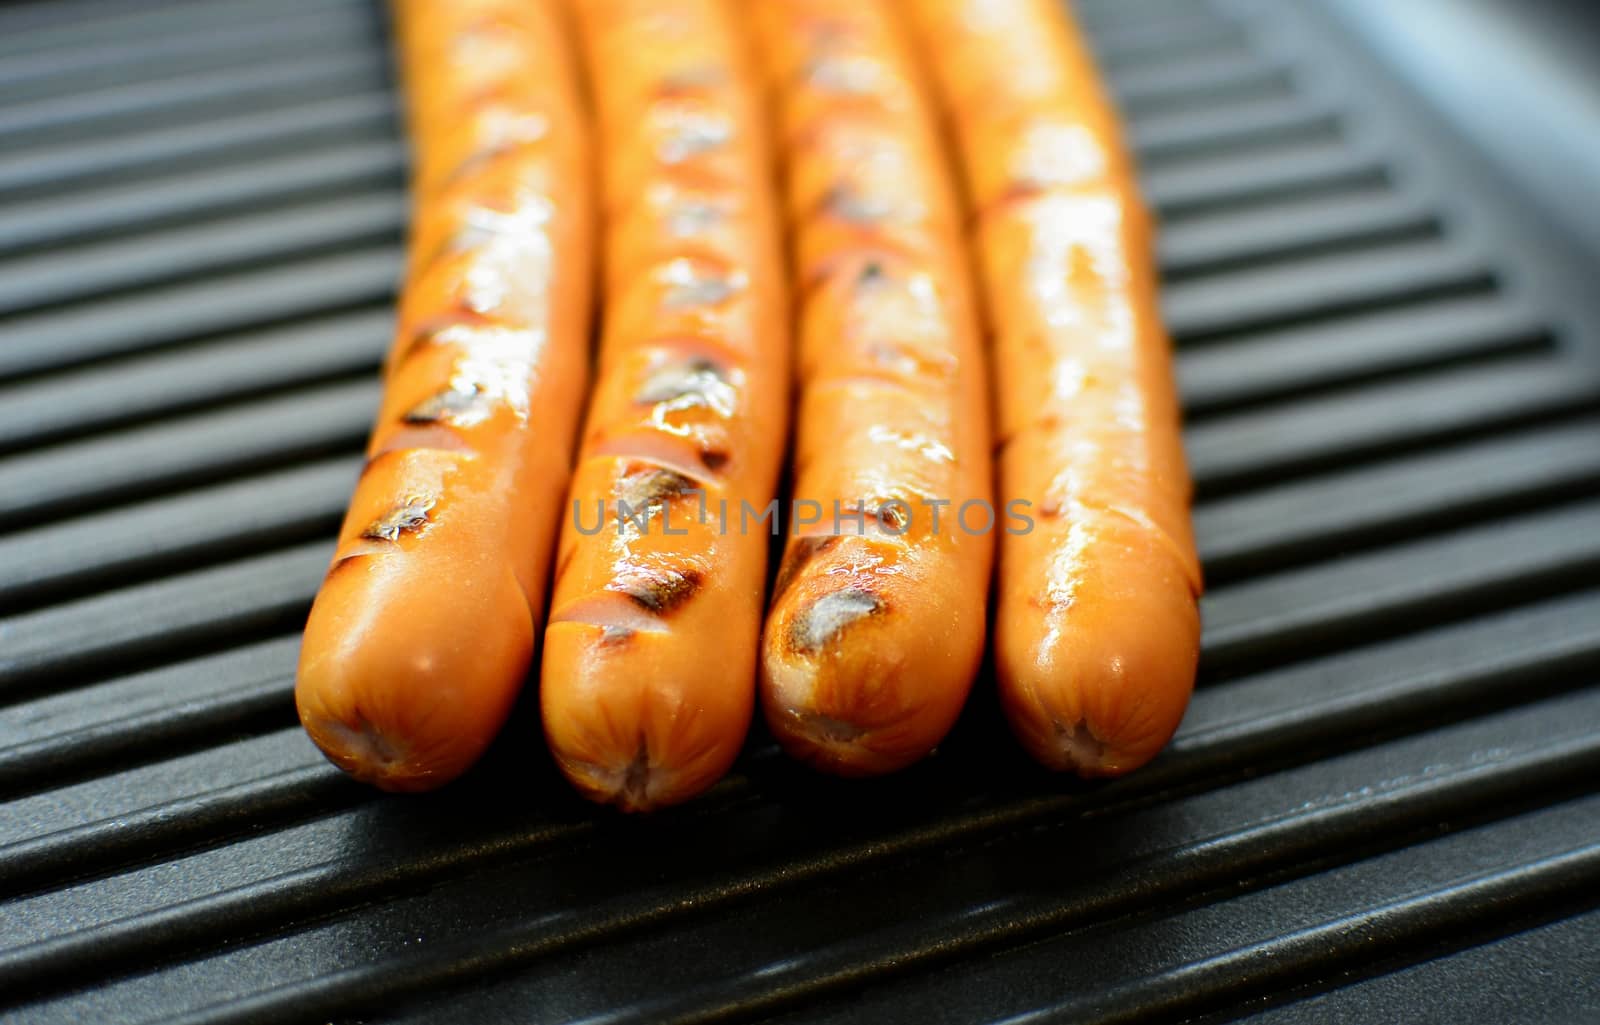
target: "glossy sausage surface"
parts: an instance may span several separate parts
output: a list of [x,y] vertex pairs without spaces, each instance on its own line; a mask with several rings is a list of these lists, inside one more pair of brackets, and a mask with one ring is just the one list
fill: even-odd
[[1183,455],[1168,341],[1160,321],[1149,225],[1114,112],[1080,35],[1055,0],[907,0],[942,93],[963,164],[994,334],[1001,497],[1031,501],[1032,530],[1000,539],[995,656],[1003,706],[1018,737],[1040,763],[1089,775],[1118,775],[1148,762],[1172,736],[1186,708],[1198,662],[1200,570],[1189,519],[1190,484]]
[[552,0],[396,0],[395,9],[415,159],[408,267],[381,408],[333,560],[306,627],[296,685],[300,720],[329,758],[355,776],[391,790],[424,790],[443,784],[470,766],[500,729],[529,669],[587,370],[593,240],[588,144],[567,33]]
[[604,275],[607,284],[599,370],[563,528],[541,678],[541,703],[547,740],[563,772],[585,796],[633,811],[683,801],[724,774],[739,750],[753,710],[756,658],[770,535],[754,518],[772,501],[785,440],[788,394],[788,325],[773,179],[760,93],[737,4],[720,0],[591,0],[577,5],[599,127],[606,213]]
[[960,211],[930,101],[890,0],[761,0],[753,5],[781,130],[799,314],[798,369],[800,392],[793,474],[794,499],[818,504],[818,523],[798,528],[788,540],[764,634],[762,696],[767,722],[786,750],[820,769],[850,776],[892,771],[924,757],[945,735],[961,710],[982,655],[994,529],[986,373],[964,251]]

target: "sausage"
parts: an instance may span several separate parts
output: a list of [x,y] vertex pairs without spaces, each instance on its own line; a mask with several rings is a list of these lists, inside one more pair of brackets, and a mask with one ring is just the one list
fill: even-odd
[[[820,769],[843,775],[877,774],[901,768],[927,755],[955,723],[982,657],[994,528],[986,377],[959,208],[931,104],[889,0],[759,0],[756,19],[783,131],[799,322],[797,367],[800,392],[793,472],[797,530],[788,539],[763,637],[761,698],[767,722],[786,751]],[[801,505],[819,506],[818,524],[801,526]],[[835,518],[835,510],[862,513],[857,519]]]
[[1201,573],[1188,515],[1191,487],[1184,460],[1169,344],[1160,321],[1149,220],[1135,187],[1132,163],[1086,47],[1056,0],[910,0],[909,5],[940,89],[963,164],[992,329],[998,400],[997,447],[1001,494],[1027,503],[1025,524],[1002,536],[999,547],[995,658],[1002,707],[1024,747],[1044,765],[1089,776],[1117,776],[1148,762],[1172,737],[1192,691],[1199,650]]
[[552,0],[395,0],[415,162],[408,264],[380,410],[331,565],[307,622],[297,676],[296,703],[305,729],[329,758],[352,775],[393,791],[425,790],[455,778],[476,760],[503,724],[529,668],[587,372],[594,247],[588,142],[568,40]]
[[773,178],[762,99],[735,7],[720,0],[594,0],[578,5],[580,33],[590,66],[603,169],[606,298],[598,370],[560,542],[541,678],[541,705],[547,742],[562,772],[586,797],[635,811],[683,801],[725,774],[741,747],[754,706],[756,653],[765,586],[770,520],[757,520],[774,496],[785,440],[788,392],[788,324]]

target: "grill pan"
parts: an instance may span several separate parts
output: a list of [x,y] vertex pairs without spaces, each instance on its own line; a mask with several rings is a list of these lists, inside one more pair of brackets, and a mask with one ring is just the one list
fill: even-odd
[[1127,116],[1156,210],[1208,579],[1201,683],[1179,737],[1147,771],[1104,785],[1046,777],[1016,755],[985,686],[936,758],[891,780],[838,784],[789,765],[758,730],[732,776],[691,807],[637,821],[594,810],[570,795],[549,763],[528,701],[482,765],[439,796],[386,798],[342,779],[301,735],[290,700],[297,635],[324,567],[374,410],[404,227],[404,163],[382,6],[369,0],[61,0],[0,6],[0,1022],[581,1021],[614,1023],[1147,1022],[1579,1021],[1600,1014],[1600,315],[1588,262],[1312,0],[1080,0],[1079,9]]

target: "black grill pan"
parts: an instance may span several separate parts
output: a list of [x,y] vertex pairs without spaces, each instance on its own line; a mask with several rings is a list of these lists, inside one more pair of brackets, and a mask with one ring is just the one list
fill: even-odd
[[298,631],[320,578],[374,406],[404,223],[404,164],[382,7],[371,0],[37,0],[0,6],[0,1022],[436,1022],[782,1023],[1600,1021],[1600,313],[1591,264],[1312,0],[1081,0],[1079,8],[1128,117],[1161,236],[1208,579],[1202,683],[1171,751],[1134,777],[1095,786],[1044,776],[1017,756],[984,688],[937,757],[895,779],[844,786],[791,768],[758,733],[732,776],[694,806],[640,821],[597,812],[570,795],[548,763],[529,707],[467,780],[432,798],[385,798],[343,780],[298,731],[289,697]]

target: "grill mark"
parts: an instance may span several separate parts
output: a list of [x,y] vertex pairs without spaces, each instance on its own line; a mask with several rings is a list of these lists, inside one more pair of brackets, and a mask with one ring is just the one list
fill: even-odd
[[[667,502],[701,488],[699,482],[675,470],[660,468],[650,468],[629,473],[620,481],[615,493],[616,503],[613,511],[618,520],[618,532],[638,531],[640,519],[646,523],[663,510]],[[628,511],[627,515],[622,514],[625,503]]]
[[728,145],[734,138],[733,126],[722,120],[702,116],[681,126],[661,141],[657,149],[658,158],[667,165],[679,165]]
[[708,201],[693,200],[683,202],[672,209],[666,215],[666,225],[669,233],[681,238],[707,234],[719,226],[725,219],[726,213],[723,207]]
[[852,184],[840,183],[829,188],[819,202],[819,212],[824,216],[834,218],[859,227],[871,227],[878,226],[891,219],[895,213],[892,200],[866,194]]
[[859,289],[883,287],[893,281],[896,276],[893,267],[913,261],[908,253],[891,239],[879,239],[869,246],[865,245],[837,251],[818,261],[808,270],[800,290],[802,303],[810,300],[812,296],[839,276],[850,276],[852,288]]
[[703,356],[696,356],[688,359],[666,363],[655,369],[646,380],[634,397],[635,402],[646,406],[694,395],[706,400],[709,387],[713,385],[727,385],[727,379],[723,368],[714,361]]
[[698,570],[676,570],[641,567],[615,579],[606,586],[608,590],[624,595],[641,608],[658,615],[667,615],[684,604],[702,588],[703,576]]
[[820,597],[809,606],[798,611],[791,620],[787,635],[789,647],[797,653],[808,654],[818,652],[852,625],[862,620],[882,613],[887,607],[882,598],[868,589],[858,586],[852,586]]
[[863,265],[857,273],[854,285],[858,290],[875,287],[888,282],[888,272],[883,262],[875,258],[869,258]]
[[831,52],[824,46],[824,51],[808,60],[801,69],[799,77],[801,85],[832,96],[860,97],[874,95],[876,86],[884,80],[882,66],[856,54]]
[[805,567],[818,556],[836,546],[840,540],[840,534],[804,536],[795,539],[786,553],[774,585],[773,604],[777,603],[792,586]]
[[367,539],[397,542],[401,536],[414,533],[430,521],[429,513],[437,505],[437,498],[427,495],[408,496],[397,503],[387,512],[369,524],[360,536]]
[[[880,503],[875,509],[868,512],[868,516],[880,524],[880,528],[885,527],[889,528],[887,533],[896,533],[909,527],[910,517],[897,505],[886,501]],[[888,515],[879,515],[880,510]]]
[[677,310],[700,306],[717,306],[727,301],[741,290],[740,284],[730,276],[722,274],[703,274],[698,271],[688,280],[671,282],[662,300],[663,307],[668,310]]
[[474,386],[469,390],[448,387],[420,402],[401,417],[404,422],[414,424],[428,424],[452,421],[462,414],[473,412],[482,413],[485,404],[483,390]]
[[618,501],[625,501],[635,510],[640,509],[682,496],[696,489],[699,483],[677,471],[659,468],[650,468],[629,473],[623,479],[617,491]]

